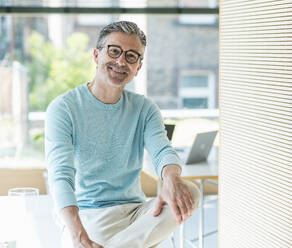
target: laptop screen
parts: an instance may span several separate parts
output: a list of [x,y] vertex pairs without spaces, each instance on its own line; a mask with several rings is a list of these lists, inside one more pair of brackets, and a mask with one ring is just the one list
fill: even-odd
[[167,132],[167,136],[170,141],[171,141],[173,136],[175,125],[176,124],[164,124],[165,126],[165,128]]

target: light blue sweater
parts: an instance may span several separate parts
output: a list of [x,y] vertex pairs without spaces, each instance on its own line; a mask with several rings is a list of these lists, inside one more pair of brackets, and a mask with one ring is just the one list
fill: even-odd
[[50,191],[53,196],[58,210],[68,206],[76,205],[81,209],[105,207],[132,202],[141,202],[145,200],[145,196],[141,189],[140,180],[140,172],[142,168],[144,148],[148,151],[152,158],[156,173],[159,177],[164,166],[168,164],[182,164],[168,140],[159,109],[155,104],[143,96],[124,90],[118,102],[114,104],[105,104],[96,99],[88,89],[86,83],[56,98],[49,106],[46,113],[45,138],[46,157],[48,169]]

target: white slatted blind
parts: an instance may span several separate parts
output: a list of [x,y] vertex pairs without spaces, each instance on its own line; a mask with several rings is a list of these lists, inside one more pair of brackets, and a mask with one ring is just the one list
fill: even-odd
[[292,0],[220,0],[220,129],[221,147],[220,152],[219,187],[219,248],[292,248]]

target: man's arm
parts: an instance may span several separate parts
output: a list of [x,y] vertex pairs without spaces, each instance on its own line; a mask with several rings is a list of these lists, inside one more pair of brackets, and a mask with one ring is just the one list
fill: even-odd
[[73,129],[71,120],[69,110],[64,102],[61,98],[56,98],[49,106],[46,113],[45,138],[46,161],[48,168],[50,192],[53,196],[57,210],[59,211],[62,219],[69,231],[75,248],[103,248],[99,245],[90,240],[81,222],[78,211],[76,198],[74,193],[75,187],[74,149],[73,144]]
[[89,238],[87,233],[81,222],[78,211],[78,208],[75,206],[69,206],[62,209],[61,208],[60,214],[62,219],[66,226],[69,230],[74,247],[79,248],[79,247],[86,248],[103,248],[102,246],[94,242]]
[[147,150],[152,157],[157,175],[163,179],[162,187],[159,195],[157,199],[157,204],[153,215],[158,216],[162,209],[163,205],[167,203],[171,208],[177,222],[180,223],[184,221],[189,217],[190,217],[195,207],[194,200],[188,187],[180,178],[181,169],[179,165],[181,162],[175,151],[172,147],[167,137],[163,122],[163,119],[160,113],[158,106],[152,104],[148,111],[145,124],[144,133],[144,143]]
[[163,182],[160,194],[158,197],[156,206],[155,210],[153,214],[154,216],[158,216],[162,209],[163,205],[167,203],[171,208],[176,220],[179,224],[188,219],[191,215],[195,207],[195,203],[191,193],[188,187],[184,184],[182,179],[180,178],[181,170],[180,166],[173,164],[171,164],[164,167],[162,171],[162,176]]

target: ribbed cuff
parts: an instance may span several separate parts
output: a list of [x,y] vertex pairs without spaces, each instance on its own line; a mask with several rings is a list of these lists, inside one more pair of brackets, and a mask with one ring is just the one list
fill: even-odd
[[78,204],[75,196],[74,193],[70,192],[66,192],[64,193],[58,194],[54,197],[55,199],[56,209],[59,211],[64,208],[70,206],[74,206],[78,207]]
[[172,164],[178,165],[181,169],[183,164],[182,162],[176,155],[172,154],[167,154],[169,155],[165,155],[161,161],[160,161],[158,165],[155,169],[156,172],[158,176],[162,179],[162,171],[165,166]]

